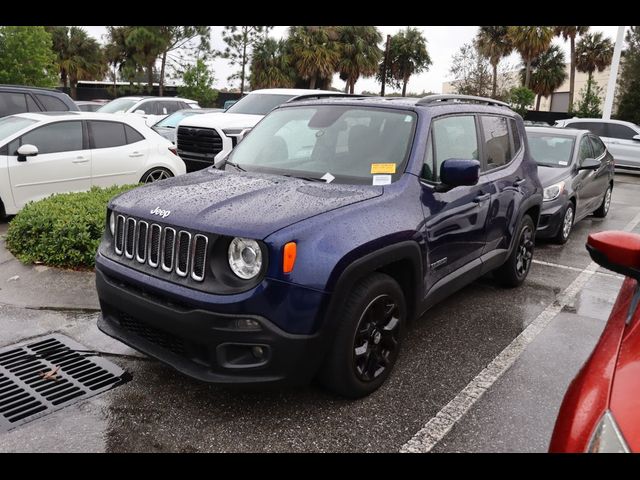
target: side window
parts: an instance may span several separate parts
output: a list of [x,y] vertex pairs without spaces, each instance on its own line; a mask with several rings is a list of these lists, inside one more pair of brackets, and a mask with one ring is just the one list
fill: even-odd
[[464,159],[474,159],[479,160],[475,119],[473,115],[467,116],[453,116],[440,119],[434,121],[431,133],[434,150],[433,180],[439,181],[440,167],[444,161],[451,158]]
[[37,105],[33,98],[28,94],[26,94],[26,102],[28,109],[29,112],[40,112],[41,108]]
[[38,148],[39,154],[55,153],[59,152],[76,151],[83,149],[83,144],[82,123],[79,121],[65,121],[43,126],[21,136],[20,145],[30,144],[34,145]]
[[480,122],[484,137],[484,144],[483,153],[487,171],[500,167],[509,163],[512,157],[511,147],[506,117],[496,116],[480,116]]
[[588,130],[594,134],[600,136],[607,136],[605,129],[605,125],[600,122],[572,122],[567,125],[568,128],[583,129]]
[[88,121],[92,142],[92,148],[97,149],[104,148],[108,148],[126,145],[127,141],[125,133],[124,124],[119,122],[99,121]]
[[36,94],[37,98],[43,105],[46,111],[68,111],[69,109],[67,105],[59,99],[53,96],[49,95],[40,94]]
[[161,114],[161,109],[159,109],[159,102],[155,101],[149,101],[143,103],[136,108],[137,109],[135,110],[140,109],[144,110],[145,114],[150,115],[156,115]]
[[141,141],[145,139],[142,135],[133,128],[128,125],[125,125],[126,141],[127,144],[130,144],[135,143]]
[[187,109],[191,108],[188,103],[183,102],[179,102],[179,109]]
[[590,143],[588,137],[584,136],[580,142],[579,146],[578,159],[578,164],[582,166],[582,163],[585,159],[594,157],[592,152]]
[[425,156],[421,173],[421,177],[427,180],[434,180],[434,173],[433,166],[434,168],[433,157],[433,143],[431,139],[431,134],[429,134],[426,147]]
[[163,110],[161,114],[170,114],[175,112],[179,110],[180,108],[179,102],[173,101],[163,101],[165,102],[161,102],[160,101],[162,108],[167,110]]
[[634,130],[624,125],[610,123],[606,125],[606,132],[605,136],[619,139],[632,140],[636,133]]
[[598,158],[604,154],[605,152],[605,147],[602,141],[598,138],[593,136],[589,136],[592,148],[593,148],[594,158]]
[[516,121],[510,118],[509,123],[510,121],[512,136],[513,136],[514,154],[519,151],[522,144],[522,143],[519,130],[518,130]]
[[5,92],[0,93],[0,117],[14,114],[18,113],[22,113],[27,111],[27,107],[25,97],[25,95],[21,93]]

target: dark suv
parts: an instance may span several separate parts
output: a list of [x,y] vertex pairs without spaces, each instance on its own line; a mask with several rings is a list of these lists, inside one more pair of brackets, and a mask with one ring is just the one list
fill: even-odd
[[106,231],[96,258],[96,279],[102,314],[97,324],[102,331],[200,380],[221,383],[303,383],[317,376],[326,387],[351,398],[369,394],[383,383],[395,363],[406,321],[419,317],[435,303],[491,270],[499,282],[510,287],[522,284],[530,268],[542,196],[536,163],[530,158],[522,118],[500,102],[475,97],[436,95],[421,99],[351,98],[294,101],[274,109],[242,140],[219,168],[210,168],[132,190],[113,199],[108,206]]
[[30,112],[55,111],[79,111],[78,107],[68,95],[58,90],[34,87],[7,85],[0,85],[0,117],[21,113]]

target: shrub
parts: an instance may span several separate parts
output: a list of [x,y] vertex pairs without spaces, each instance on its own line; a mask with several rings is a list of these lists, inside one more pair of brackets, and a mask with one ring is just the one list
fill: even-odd
[[67,268],[89,268],[94,266],[94,258],[106,225],[106,206],[113,196],[136,187],[138,185],[126,185],[102,189],[95,186],[88,192],[56,194],[42,200],[28,203],[9,224],[6,240],[7,248],[21,261],[27,263],[37,262],[52,266]]

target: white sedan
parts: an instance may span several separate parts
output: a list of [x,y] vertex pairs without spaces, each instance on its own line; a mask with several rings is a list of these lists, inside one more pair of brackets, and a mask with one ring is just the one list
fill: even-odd
[[111,101],[100,107],[97,111],[101,113],[126,113],[135,114],[145,119],[147,125],[151,126],[171,114],[182,109],[199,109],[200,107],[196,101],[178,97],[129,96],[125,97],[120,97]]
[[148,183],[186,173],[185,165],[176,152],[175,146],[145,125],[144,120],[133,116],[80,112],[49,112],[45,113],[26,113],[4,117],[0,121],[0,214],[14,215],[29,201],[41,199],[55,193],[87,191],[93,186],[106,187],[125,184]]

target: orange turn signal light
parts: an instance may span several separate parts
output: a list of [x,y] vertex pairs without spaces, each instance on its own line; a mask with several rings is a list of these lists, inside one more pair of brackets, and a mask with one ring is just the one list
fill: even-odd
[[297,244],[294,242],[289,242],[284,246],[283,265],[283,273],[289,273],[293,270],[296,258],[297,250]]

